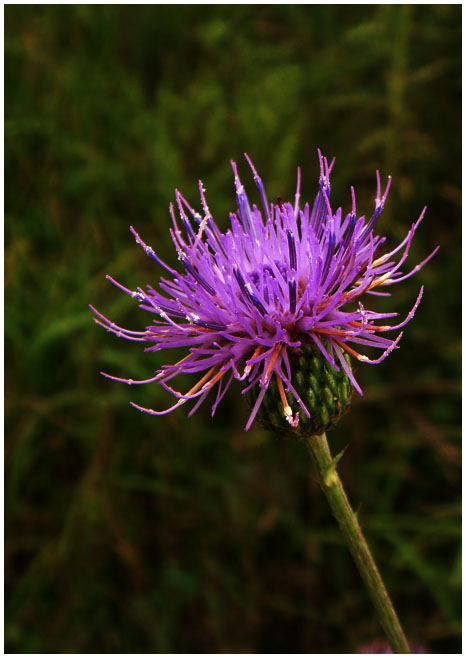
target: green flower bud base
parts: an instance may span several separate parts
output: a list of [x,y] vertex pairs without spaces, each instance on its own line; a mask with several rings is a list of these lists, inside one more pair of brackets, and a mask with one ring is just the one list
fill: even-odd
[[[310,413],[309,419],[291,394],[285,394],[294,419],[299,412],[299,422],[296,428],[291,425],[285,415],[283,403],[276,378],[272,379],[256,418],[265,427],[275,433],[298,437],[307,437],[321,434],[334,427],[340,418],[349,408],[353,388],[346,373],[341,366],[338,372],[332,367],[317,348],[305,345],[299,352],[289,353],[290,368],[292,376],[292,384]],[[250,399],[252,405],[258,394],[258,387],[253,389]],[[351,368],[349,356],[345,355],[349,368]]]

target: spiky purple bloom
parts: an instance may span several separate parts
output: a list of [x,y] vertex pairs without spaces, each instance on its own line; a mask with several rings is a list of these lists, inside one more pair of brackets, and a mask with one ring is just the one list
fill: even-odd
[[[385,333],[402,328],[414,315],[422,295],[422,287],[413,308],[403,321],[392,326],[377,323],[398,314],[372,311],[361,304],[362,295],[391,295],[378,289],[403,281],[419,270],[437,250],[405,275],[400,269],[407,257],[414,234],[424,215],[425,208],[397,249],[382,255],[381,248],[386,239],[374,234],[374,227],[383,209],[391,182],[390,176],[382,195],[378,171],[375,209],[369,221],[357,216],[355,194],[351,187],[352,210],[344,218],[340,207],[334,214],[330,204],[330,174],[334,161],[329,164],[319,151],[320,169],[319,189],[312,209],[308,203],[300,207],[300,168],[294,203],[269,204],[263,183],[246,154],[261,200],[262,212],[255,204],[251,205],[238,175],[236,164],[232,162],[236,188],[237,212],[230,214],[231,228],[225,233],[220,232],[207,206],[202,181],[199,185],[203,213],[197,213],[177,190],[176,199],[182,231],[171,204],[173,227],[170,231],[181,264],[180,273],[162,261],[131,227],[135,240],[166,273],[159,283],[162,294],[150,286],[131,291],[107,276],[114,284],[137,300],[141,309],[156,316],[143,332],[122,329],[95,310],[96,322],[120,337],[153,344],[146,351],[185,347],[188,354],[176,364],[163,366],[151,379],[137,381],[106,375],[112,379],[132,384],[158,382],[178,399],[169,409],[159,412],[130,403],[138,409],[156,415],[168,413],[189,400],[196,401],[190,415],[199,407],[213,388],[217,386],[212,416],[234,378],[244,382],[243,393],[257,387],[259,392],[246,425],[248,431],[257,413],[273,377],[277,380],[286,419],[295,428],[299,423],[299,413],[294,415],[284,393],[292,396],[308,418],[310,413],[292,383],[290,356],[301,353],[303,346],[314,346],[335,370],[344,369],[355,390],[362,392],[344,356],[345,351],[360,361],[378,364],[398,345],[402,332],[394,339],[386,338]],[[167,384],[180,373],[203,373],[198,381],[185,395],[176,391]],[[378,358],[370,359],[359,351],[358,346],[369,346],[382,351]]]

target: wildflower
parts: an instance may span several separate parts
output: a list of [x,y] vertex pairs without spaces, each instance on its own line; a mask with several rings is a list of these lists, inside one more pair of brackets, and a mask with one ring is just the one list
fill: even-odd
[[[357,651],[358,654],[393,654],[393,652],[386,640],[378,639],[361,647]],[[427,652],[426,648],[422,644],[418,643],[410,643],[410,652],[414,654],[426,654]]]
[[[160,292],[151,287],[130,290],[107,276],[111,282],[137,300],[141,309],[155,316],[143,332],[123,329],[95,310],[96,322],[120,337],[151,344],[146,352],[185,347],[189,352],[178,363],[161,367],[153,377],[140,381],[105,375],[110,378],[130,384],[159,383],[176,397],[177,402],[162,412],[131,404],[138,409],[156,415],[168,413],[188,401],[196,401],[190,415],[201,405],[211,390],[216,387],[212,415],[234,379],[244,382],[243,392],[256,392],[246,427],[248,431],[270,387],[275,388],[281,402],[280,418],[292,429],[316,413],[295,383],[294,372],[299,359],[310,352],[332,373],[362,394],[350,366],[349,356],[370,364],[380,363],[398,346],[402,331],[394,339],[385,337],[387,332],[401,329],[413,316],[421,300],[422,288],[412,309],[403,321],[391,326],[384,323],[397,313],[379,313],[363,306],[363,295],[391,295],[379,289],[404,281],[419,270],[435,252],[405,275],[400,271],[407,257],[414,234],[424,215],[425,208],[402,242],[391,252],[380,254],[385,238],[374,235],[374,227],[384,207],[391,181],[390,176],[383,194],[378,171],[375,209],[369,221],[357,214],[355,192],[351,187],[352,211],[343,217],[341,208],[333,212],[330,203],[330,175],[334,161],[329,164],[319,151],[320,169],[319,189],[313,206],[300,205],[300,168],[294,202],[269,203],[263,183],[246,154],[260,197],[262,210],[250,203],[239,177],[236,164],[232,162],[236,188],[237,211],[230,214],[231,229],[221,234],[208,208],[202,181],[199,185],[203,213],[197,213],[177,190],[178,220],[172,203],[170,209],[173,225],[170,233],[178,255],[181,273],[169,266],[131,229],[136,241],[167,275],[160,278]],[[173,389],[168,382],[181,373],[203,374],[196,384],[184,394]],[[368,346],[382,351],[377,358],[371,359],[361,352],[359,346]]]

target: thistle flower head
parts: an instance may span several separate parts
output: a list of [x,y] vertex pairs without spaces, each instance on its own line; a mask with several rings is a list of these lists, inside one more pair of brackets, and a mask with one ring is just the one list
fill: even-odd
[[[194,403],[191,415],[214,389],[216,393],[212,408],[212,415],[234,379],[242,381],[242,392],[255,392],[246,430],[251,426],[269,389],[274,388],[282,404],[278,413],[289,428],[296,428],[316,413],[301,394],[293,373],[300,359],[310,351],[362,394],[349,364],[349,355],[364,363],[378,364],[398,345],[402,332],[389,339],[386,333],[400,329],[413,317],[422,296],[422,287],[413,308],[402,322],[389,326],[386,321],[397,313],[377,313],[367,306],[368,295],[391,295],[380,290],[407,279],[416,272],[432,257],[436,250],[407,274],[402,272],[414,234],[424,214],[413,224],[404,240],[392,251],[382,254],[381,249],[386,239],[373,233],[384,206],[391,182],[390,176],[383,193],[378,172],[375,208],[369,220],[357,214],[355,194],[351,187],[352,210],[344,216],[340,207],[335,213],[330,205],[330,175],[334,162],[329,163],[319,152],[320,170],[319,188],[313,205],[300,203],[300,170],[294,202],[269,203],[261,178],[246,154],[261,201],[261,208],[250,202],[238,174],[236,164],[232,162],[236,191],[237,211],[230,214],[231,228],[224,233],[219,230],[207,205],[203,183],[199,182],[202,213],[195,211],[177,190],[176,207],[169,207],[174,227],[169,230],[180,261],[178,271],[169,266],[131,229],[136,241],[164,272],[157,291],[150,286],[130,290],[108,277],[114,284],[137,300],[141,309],[149,314],[146,328],[141,331],[121,328],[94,309],[96,322],[120,337],[149,344],[147,352],[186,347],[187,353],[181,361],[161,367],[149,380],[137,381],[103,374],[113,379],[131,384],[157,382],[174,395],[177,401],[166,410],[156,411],[131,403],[138,409],[156,415],[167,413],[189,401]],[[190,390],[183,394],[172,388],[171,381],[181,373],[195,374],[199,379]],[[361,352],[366,346],[377,349],[380,355],[371,359]]]

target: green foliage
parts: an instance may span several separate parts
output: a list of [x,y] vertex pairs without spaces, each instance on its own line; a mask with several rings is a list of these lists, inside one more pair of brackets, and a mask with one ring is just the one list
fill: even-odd
[[303,198],[314,199],[318,173],[316,147],[337,158],[332,198],[348,210],[350,184],[356,187],[359,207],[372,211],[376,168],[395,180],[379,227],[391,246],[405,234],[425,204],[429,209],[415,240],[409,262],[413,267],[438,243],[442,249],[424,271],[394,291],[394,299],[374,299],[378,308],[407,313],[424,281],[425,297],[398,350],[379,366],[361,365],[357,377],[365,392],[330,437],[334,454],[349,445],[339,468],[374,553],[410,639],[422,641],[433,652],[458,653],[460,626],[459,408],[460,136],[460,6],[451,5],[153,5],[9,5],[5,7],[6,450],[6,651],[13,653],[267,653],[350,652],[381,635],[367,598],[310,468],[305,448],[297,442],[273,438],[257,425],[246,435],[247,404],[234,386],[212,420],[208,404],[187,421],[187,407],[160,419],[137,413],[128,400],[160,409],[172,403],[168,394],[156,385],[132,389],[99,377],[100,370],[128,377],[149,377],[169,356],[142,352],[139,345],[120,341],[94,325],[86,305],[92,303],[120,325],[140,330],[146,320],[135,304],[104,280],[106,271],[130,288],[156,282],[160,273],[128,234],[129,223],[172,264],[177,263],[169,236],[168,206],[176,186],[196,205],[196,180],[202,176],[213,215],[224,228],[235,197],[228,160],[248,151],[273,197],[293,195],[296,164],[303,166]]

